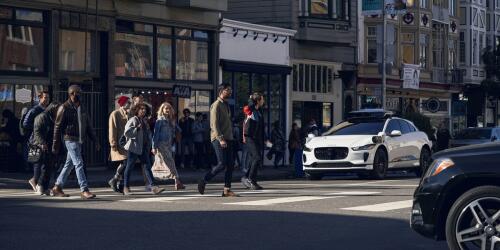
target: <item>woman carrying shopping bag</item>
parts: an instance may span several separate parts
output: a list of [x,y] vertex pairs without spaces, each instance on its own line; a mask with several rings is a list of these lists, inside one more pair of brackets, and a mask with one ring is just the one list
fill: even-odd
[[160,179],[175,179],[175,190],[185,189],[185,187],[180,180],[176,167],[174,158],[174,154],[172,150],[176,136],[176,123],[175,112],[172,106],[168,102],[164,102],[160,107],[157,114],[157,119],[155,124],[152,147],[153,147],[152,151],[155,156],[155,159],[152,170],[154,177]]

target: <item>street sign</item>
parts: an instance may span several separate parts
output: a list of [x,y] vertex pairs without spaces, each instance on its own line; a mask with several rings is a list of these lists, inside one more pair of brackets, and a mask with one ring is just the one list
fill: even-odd
[[172,94],[174,97],[185,98],[191,98],[191,88],[190,86],[174,85],[173,88]]

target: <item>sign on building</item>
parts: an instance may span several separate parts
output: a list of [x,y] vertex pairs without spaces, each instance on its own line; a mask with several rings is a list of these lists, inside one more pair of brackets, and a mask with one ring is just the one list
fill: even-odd
[[172,94],[174,97],[185,98],[191,98],[191,88],[190,86],[174,85],[173,88]]
[[396,14],[402,14],[406,13],[407,8],[414,6],[415,0],[384,0],[370,0],[362,0],[362,15],[378,15],[382,14],[382,9],[384,5],[385,7],[386,13],[391,15]]
[[404,64],[403,71],[403,88],[408,89],[419,89],[420,65],[408,64]]
[[382,14],[382,12],[383,0],[362,0],[362,15],[366,15],[364,16],[371,15],[378,15]]

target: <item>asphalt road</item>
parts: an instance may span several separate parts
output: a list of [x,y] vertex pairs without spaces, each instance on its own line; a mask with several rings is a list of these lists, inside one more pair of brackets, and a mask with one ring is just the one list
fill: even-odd
[[38,197],[27,190],[0,188],[0,249],[218,249],[372,249],[427,249],[446,249],[446,243],[427,239],[413,232],[409,226],[412,194],[419,180],[409,177],[398,177],[380,181],[360,180],[354,178],[344,177],[319,181],[289,180],[261,182],[266,190],[254,191],[243,189],[240,183],[234,183],[234,190],[242,197],[228,198],[220,197],[222,184],[209,184],[205,196],[198,195],[195,185],[189,185],[186,191],[172,191],[172,187],[158,197],[142,191],[143,187],[134,187],[135,195],[126,197],[111,192],[105,188],[94,189],[98,199],[91,201],[80,200],[77,189],[65,190],[73,196],[69,198]]

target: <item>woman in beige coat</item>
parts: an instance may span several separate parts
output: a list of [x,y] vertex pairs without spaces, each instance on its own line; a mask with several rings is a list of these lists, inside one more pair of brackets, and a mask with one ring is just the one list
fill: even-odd
[[124,96],[120,96],[117,101],[120,107],[112,112],[109,117],[108,131],[109,137],[109,143],[111,148],[110,153],[110,157],[111,161],[118,165],[117,170],[115,174],[112,179],[107,182],[115,192],[121,192],[119,182],[123,179],[123,175],[126,164],[127,155],[127,151],[123,147],[123,145],[119,145],[120,138],[124,135],[125,127],[129,117],[128,113],[130,108],[131,104],[128,97]]

